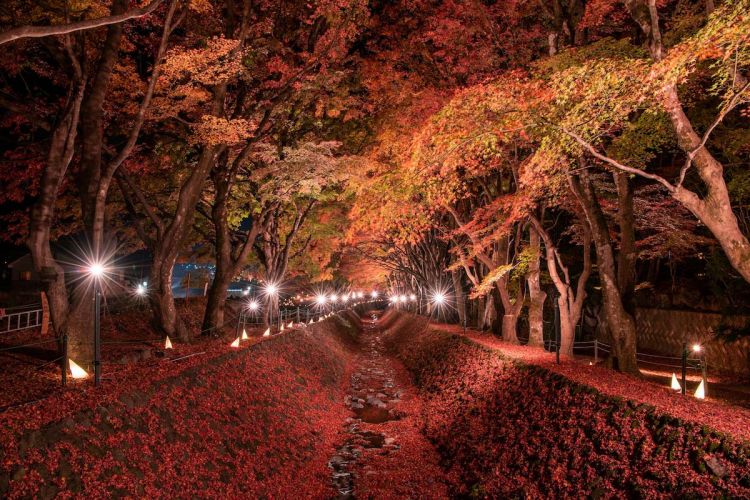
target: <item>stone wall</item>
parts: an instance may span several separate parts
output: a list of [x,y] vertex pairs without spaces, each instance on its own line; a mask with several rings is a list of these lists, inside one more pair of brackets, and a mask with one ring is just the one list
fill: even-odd
[[700,342],[703,347],[709,371],[750,377],[750,339],[746,337],[738,341],[728,342],[714,338],[720,326],[741,328],[750,324],[750,316],[723,316],[717,313],[709,313],[673,310],[640,308],[635,312],[638,330],[638,344],[639,350],[655,351],[666,355],[680,355],[683,343],[690,345]]

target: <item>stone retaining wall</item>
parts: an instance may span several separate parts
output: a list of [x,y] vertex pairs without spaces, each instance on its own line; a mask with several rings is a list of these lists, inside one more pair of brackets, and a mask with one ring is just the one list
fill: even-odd
[[638,344],[639,350],[655,351],[667,355],[679,356],[684,342],[690,345],[700,342],[704,349],[704,354],[710,371],[745,376],[750,376],[750,338],[746,337],[740,340],[729,342],[715,337],[721,326],[739,328],[750,324],[750,316],[723,316],[717,313],[708,313],[687,311],[641,308],[636,311],[636,319],[638,331]]

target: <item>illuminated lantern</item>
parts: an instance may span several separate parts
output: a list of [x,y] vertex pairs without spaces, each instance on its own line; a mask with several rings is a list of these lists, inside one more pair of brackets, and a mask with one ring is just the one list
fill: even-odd
[[704,382],[702,379],[694,394],[695,398],[700,399],[705,399],[705,387]]
[[88,377],[88,373],[70,358],[68,361],[71,374],[72,378],[77,379],[83,379]]
[[172,349],[173,347],[173,346],[169,337],[167,335],[165,342],[165,349]]
[[677,391],[681,391],[681,386],[677,378],[675,373],[673,373],[671,379],[671,389]]

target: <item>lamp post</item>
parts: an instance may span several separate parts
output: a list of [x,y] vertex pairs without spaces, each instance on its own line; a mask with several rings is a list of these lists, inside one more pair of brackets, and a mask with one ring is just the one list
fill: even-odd
[[106,271],[105,267],[100,263],[96,262],[89,265],[88,272],[93,279],[94,293],[94,363],[95,386],[101,385],[101,372],[100,331],[100,318],[101,296],[101,280]]

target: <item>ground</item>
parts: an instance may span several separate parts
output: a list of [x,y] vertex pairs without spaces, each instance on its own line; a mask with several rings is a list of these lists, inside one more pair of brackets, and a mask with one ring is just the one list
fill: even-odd
[[[48,364],[37,370],[49,379],[36,400],[8,405],[0,415],[0,495],[11,497],[51,497],[62,492],[101,495],[289,496],[377,498],[483,496],[565,497],[583,493],[595,496],[668,496],[670,490],[693,496],[741,496],[750,493],[750,411],[710,399],[701,401],[675,394],[658,383],[619,374],[579,359],[564,359],[558,366],[552,354],[528,347],[508,345],[495,337],[446,325],[435,325],[413,315],[359,309],[357,314],[345,312],[310,326],[299,326],[266,339],[256,330],[238,349],[229,346],[237,332],[231,327],[221,336],[165,350],[160,342],[136,340],[148,327],[133,315],[107,320],[104,335],[113,342],[104,357],[117,364],[105,366],[104,386],[94,389],[89,381],[71,383],[64,391],[59,388],[59,371]],[[6,401],[33,393],[23,390],[6,395]],[[185,311],[187,320],[197,329],[198,320]]]

